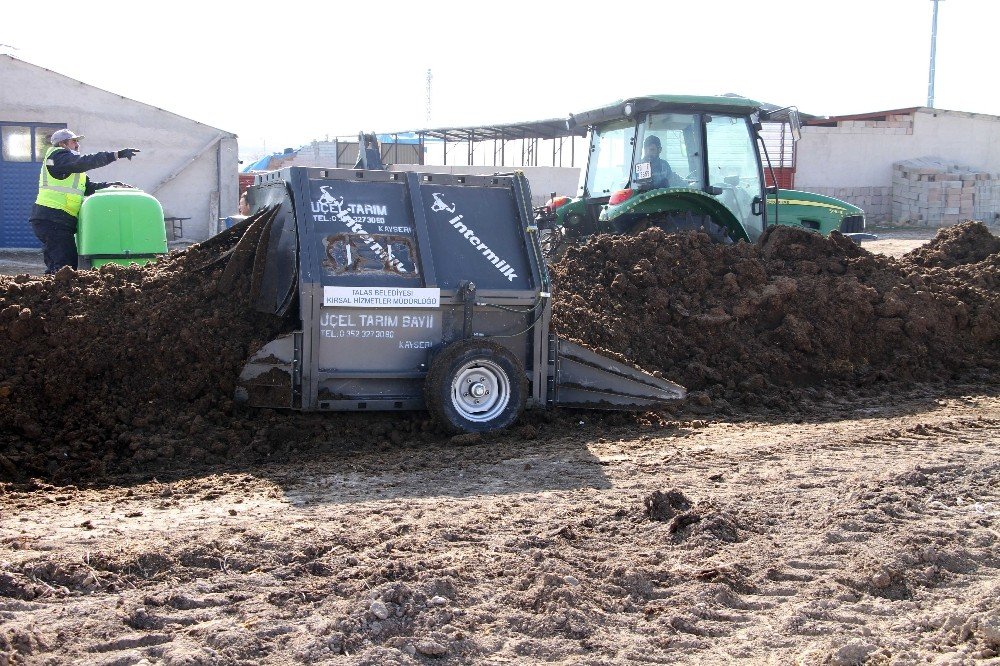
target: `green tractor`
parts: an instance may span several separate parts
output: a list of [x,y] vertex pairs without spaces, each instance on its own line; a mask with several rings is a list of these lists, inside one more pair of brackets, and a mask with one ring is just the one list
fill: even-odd
[[772,175],[772,182],[776,182],[760,133],[763,122],[788,122],[796,139],[801,125],[795,108],[766,111],[760,103],[743,97],[654,95],[623,100],[601,108],[570,116],[567,128],[588,127],[591,146],[578,197],[555,196],[535,211],[539,228],[543,230],[543,245],[552,252],[595,233],[636,233],[654,225],[669,230],[702,229],[721,242],[756,241],[767,226],[778,224],[808,228],[826,235],[832,231],[865,236],[865,213],[854,205],[823,195],[765,186],[763,152]]

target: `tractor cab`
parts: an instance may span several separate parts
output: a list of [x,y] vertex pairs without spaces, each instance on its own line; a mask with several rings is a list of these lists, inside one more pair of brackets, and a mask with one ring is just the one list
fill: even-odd
[[755,240],[765,227],[765,196],[761,163],[751,119],[761,105],[744,98],[657,96],[632,99],[571,117],[569,123],[587,123],[590,128],[590,150],[578,197],[560,217],[568,234],[587,235],[595,232],[634,233],[650,226],[661,226],[669,230],[703,229],[721,241]]
[[[590,147],[577,198],[555,197],[538,211],[539,227],[548,227],[569,238],[582,238],[594,233],[634,233],[655,225],[670,231],[701,229],[722,242],[755,241],[770,223],[796,224],[824,232],[841,228],[841,221],[851,215],[864,217],[860,209],[834,199],[786,190],[766,187],[758,132],[762,120],[772,119],[790,123],[793,135],[798,135],[798,114],[793,108],[767,114],[759,102],[740,97],[676,96],[650,96],[623,100],[598,109],[570,116],[567,127],[589,127]],[[830,215],[819,222],[798,219],[802,210],[813,217],[819,212]],[[800,205],[808,198],[808,206]]]

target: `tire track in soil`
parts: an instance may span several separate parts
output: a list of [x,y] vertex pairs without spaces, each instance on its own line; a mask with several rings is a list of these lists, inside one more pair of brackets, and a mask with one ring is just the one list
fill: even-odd
[[[845,498],[830,507],[831,517],[820,525],[826,529],[821,547],[807,540],[808,548],[792,548],[771,557],[777,564],[768,570],[758,595],[780,599],[773,635],[833,636],[859,627],[862,637],[871,637],[882,618],[898,615],[886,606],[904,604],[907,610],[922,610],[925,618],[936,613],[954,617],[954,611],[924,610],[914,600],[925,590],[973,586],[995,580],[1000,562],[995,550],[996,531],[987,528],[975,539],[995,547],[970,551],[960,546],[949,553],[936,551],[932,546],[915,549],[915,544],[954,536],[954,524],[968,518],[961,496],[954,496],[958,504],[949,508],[929,495],[922,504],[909,497],[900,509],[899,490],[934,486],[928,475],[979,476],[974,502],[965,498],[977,516],[989,513],[987,507],[997,507],[998,491],[989,479],[995,479],[1000,468],[996,450],[998,425],[994,418],[920,423],[904,429],[892,428],[879,435],[865,435],[854,440],[855,446],[879,442],[884,451],[864,458],[871,460],[890,454],[902,458],[933,461],[938,449],[948,449],[948,464],[914,464],[913,469],[880,482],[859,484],[868,491],[849,486]],[[832,651],[818,647],[812,657],[862,654],[868,659],[880,651],[899,655],[899,651],[917,654],[905,640],[883,643],[861,640]],[[981,654],[996,651],[979,640],[980,650],[965,650],[965,654]],[[956,551],[966,563],[955,567]],[[888,499],[891,511],[878,505]],[[794,544],[796,534],[782,540]],[[982,456],[991,447],[993,456]],[[989,597],[978,596],[980,604]]]

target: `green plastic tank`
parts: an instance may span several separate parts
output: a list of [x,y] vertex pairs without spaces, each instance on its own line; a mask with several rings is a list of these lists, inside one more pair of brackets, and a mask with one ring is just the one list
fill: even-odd
[[163,210],[156,198],[139,190],[122,188],[106,188],[84,199],[78,219],[77,246],[81,268],[91,267],[95,268],[108,263],[127,265],[132,263],[143,265],[154,261],[168,252]]

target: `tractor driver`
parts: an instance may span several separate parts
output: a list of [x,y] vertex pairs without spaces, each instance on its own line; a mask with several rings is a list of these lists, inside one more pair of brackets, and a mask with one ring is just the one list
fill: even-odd
[[657,135],[646,135],[643,144],[643,153],[641,161],[648,161],[651,167],[652,181],[652,186],[656,188],[684,186],[688,184],[674,172],[666,161],[660,158],[661,148],[661,141]]

